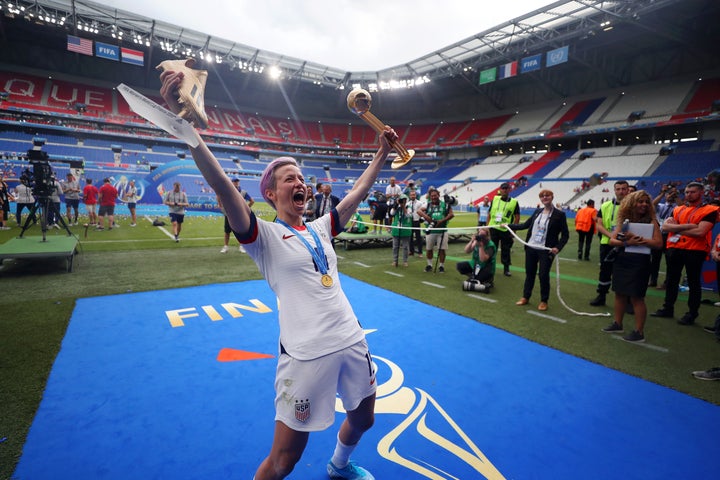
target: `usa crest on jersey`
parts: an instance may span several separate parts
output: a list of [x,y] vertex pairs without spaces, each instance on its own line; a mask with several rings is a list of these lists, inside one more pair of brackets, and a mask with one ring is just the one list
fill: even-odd
[[302,422],[306,422],[309,418],[311,413],[310,408],[310,403],[308,398],[304,400],[296,400],[295,405],[295,417],[298,421]]

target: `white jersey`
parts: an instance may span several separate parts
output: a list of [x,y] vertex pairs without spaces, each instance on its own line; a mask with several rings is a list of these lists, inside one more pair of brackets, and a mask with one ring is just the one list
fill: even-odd
[[332,236],[341,232],[336,209],[309,224],[319,237],[328,263],[328,272],[334,283],[328,288],[321,283],[321,273],[316,269],[314,261],[306,246],[297,236],[301,235],[314,248],[316,243],[305,226],[291,229],[279,223],[267,222],[252,215],[252,225],[247,235],[239,238],[278,298],[280,333],[280,343],[289,355],[300,360],[311,360],[346,348],[364,339],[364,333],[341,287],[337,267],[337,258],[331,243]]

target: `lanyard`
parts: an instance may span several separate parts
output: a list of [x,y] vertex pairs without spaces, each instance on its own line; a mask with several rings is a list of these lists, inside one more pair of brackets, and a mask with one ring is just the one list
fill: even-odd
[[276,222],[284,226],[293,233],[302,241],[314,260],[317,267],[321,274],[327,275],[328,267],[327,257],[325,256],[323,247],[319,237],[315,231],[307,223],[305,226],[315,241],[316,246],[314,249],[308,241],[288,224],[284,221],[276,217]]

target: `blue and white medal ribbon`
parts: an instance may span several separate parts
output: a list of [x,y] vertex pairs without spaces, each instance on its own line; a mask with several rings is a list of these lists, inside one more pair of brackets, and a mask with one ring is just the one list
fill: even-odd
[[322,275],[321,278],[321,283],[324,287],[329,288],[333,285],[333,279],[328,273],[328,264],[326,255],[324,253],[324,249],[317,233],[307,224],[305,226],[313,238],[316,245],[314,249],[307,240],[287,223],[276,217],[276,222],[284,226],[293,233],[296,237],[300,239],[310,253],[318,269]]

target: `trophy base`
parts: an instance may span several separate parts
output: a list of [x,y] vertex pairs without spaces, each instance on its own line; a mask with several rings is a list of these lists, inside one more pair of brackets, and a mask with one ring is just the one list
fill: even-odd
[[408,163],[413,158],[415,154],[415,150],[409,149],[411,150],[407,150],[407,155],[402,157],[398,156],[391,164],[391,169],[398,169],[402,167]]

